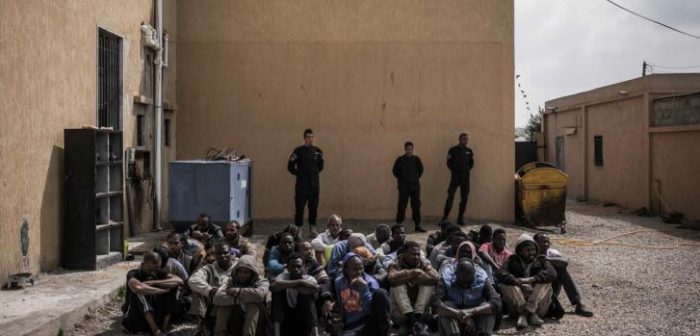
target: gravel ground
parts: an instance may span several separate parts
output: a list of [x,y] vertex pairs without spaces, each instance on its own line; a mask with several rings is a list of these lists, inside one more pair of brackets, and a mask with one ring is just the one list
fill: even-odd
[[[700,328],[700,232],[696,231],[677,229],[675,225],[664,224],[657,218],[639,217],[623,209],[592,204],[577,203],[572,201],[567,207],[567,233],[562,235],[554,228],[541,228],[550,233],[554,247],[570,259],[570,270],[578,285],[584,301],[595,313],[594,317],[586,318],[575,315],[564,293],[559,298],[569,313],[560,321],[548,321],[543,327],[516,331],[513,321],[507,320],[497,335],[529,334],[534,335],[698,335]],[[120,302],[115,301],[86,315],[85,320],[66,332],[65,335],[122,335]],[[265,235],[284,226],[284,221],[256,223],[256,234],[252,239],[263,243]],[[491,223],[493,227],[505,227],[509,240],[512,246],[520,233],[527,232],[533,234],[538,231],[525,228]],[[368,232],[379,222],[362,222],[346,220],[344,225],[363,232]],[[194,335],[194,326],[186,324],[175,326],[173,335]],[[427,234],[410,234],[409,238],[424,244]],[[479,222],[469,227],[478,229]]]

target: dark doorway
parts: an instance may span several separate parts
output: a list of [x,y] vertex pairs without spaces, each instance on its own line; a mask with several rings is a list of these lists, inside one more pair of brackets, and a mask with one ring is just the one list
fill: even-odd
[[515,171],[516,171],[525,164],[537,161],[537,146],[536,142],[515,142]]

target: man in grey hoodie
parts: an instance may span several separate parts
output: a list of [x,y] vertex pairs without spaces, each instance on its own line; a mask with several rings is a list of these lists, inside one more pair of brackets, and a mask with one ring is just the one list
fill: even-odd
[[217,309],[217,315],[214,335],[232,335],[255,336],[259,329],[260,315],[266,313],[263,305],[269,292],[269,282],[259,274],[254,257],[250,255],[243,255],[238,260],[231,274],[231,278],[228,283],[220,287],[214,296],[213,302]]
[[552,288],[551,284],[557,277],[557,273],[549,261],[542,255],[538,254],[538,246],[529,234],[523,233],[516,242],[515,253],[507,259],[503,268],[496,274],[497,282],[501,284],[501,293],[506,310],[511,317],[518,317],[516,328],[525,328],[529,325],[536,326],[541,326],[544,322],[541,318],[547,314],[552,296]]

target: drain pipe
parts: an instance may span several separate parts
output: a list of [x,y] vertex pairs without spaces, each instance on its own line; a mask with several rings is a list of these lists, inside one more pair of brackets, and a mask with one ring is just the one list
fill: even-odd
[[157,39],[159,47],[156,52],[155,65],[155,97],[154,101],[155,115],[155,139],[154,144],[155,168],[154,172],[155,188],[155,199],[153,212],[154,228],[155,231],[162,231],[161,218],[162,186],[162,125],[163,121],[162,98],[163,85],[162,81],[163,77],[163,35],[162,0],[155,0],[156,24]]

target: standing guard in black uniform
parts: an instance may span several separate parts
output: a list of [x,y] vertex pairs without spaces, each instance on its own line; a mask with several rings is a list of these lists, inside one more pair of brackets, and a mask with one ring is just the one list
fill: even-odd
[[421,218],[420,209],[421,205],[420,194],[420,184],[419,180],[423,172],[423,166],[419,157],[413,154],[414,147],[413,143],[409,141],[404,144],[405,154],[397,158],[393,167],[393,175],[397,178],[399,194],[398,203],[398,208],[396,218],[396,223],[402,223],[405,218],[405,211],[410,198],[412,217],[415,226],[414,229],[417,232],[426,232],[421,226]]
[[323,170],[324,164],[323,154],[320,148],[313,145],[314,135],[311,129],[304,130],[304,145],[295,148],[289,159],[287,168],[290,173],[296,176],[295,193],[295,224],[301,229],[303,222],[304,209],[308,202],[309,237],[312,238],[316,236],[317,232],[315,228],[319,201],[319,194],[320,188],[319,177],[319,173]]
[[450,148],[447,157],[447,165],[451,172],[451,178],[448,190],[448,195],[444,209],[443,221],[447,220],[452,207],[455,192],[458,187],[460,188],[460,196],[459,211],[457,219],[457,224],[461,225],[465,225],[463,216],[466,208],[470,187],[470,172],[474,165],[474,156],[472,150],[467,146],[468,142],[468,134],[462,132],[459,136],[459,144]]

